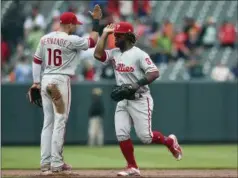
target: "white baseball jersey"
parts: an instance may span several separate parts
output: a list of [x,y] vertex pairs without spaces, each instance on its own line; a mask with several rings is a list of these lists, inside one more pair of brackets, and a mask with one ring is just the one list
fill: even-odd
[[[115,48],[111,50],[105,50],[106,52],[106,58],[105,62],[107,63],[111,63],[113,66],[115,74],[116,80],[117,85],[127,84],[134,83],[143,78],[146,73],[149,72],[158,71],[158,69],[154,63],[152,61],[149,55],[145,52],[137,47],[136,48],[135,46],[130,49],[122,53],[119,48]],[[141,93],[149,91],[149,89],[148,85],[146,85],[141,87],[138,91],[138,93],[143,92]]]
[[77,59],[78,57],[78,53],[82,50],[86,50],[89,48],[90,44],[90,40],[87,38],[82,38],[78,36],[74,35],[68,35],[67,33],[58,31],[56,32],[52,32],[42,37],[39,44],[34,56],[35,59],[40,61],[39,63],[43,62],[45,63],[45,67],[44,74],[62,74],[69,75],[71,76],[75,74],[75,71],[78,63]]

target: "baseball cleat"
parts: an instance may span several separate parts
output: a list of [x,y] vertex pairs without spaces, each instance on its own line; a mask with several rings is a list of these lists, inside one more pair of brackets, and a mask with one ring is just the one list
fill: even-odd
[[171,134],[172,135],[167,136],[173,140],[173,144],[169,147],[168,148],[175,158],[175,159],[179,161],[180,160],[182,159],[182,149],[178,143],[177,139],[175,135]]
[[61,166],[57,167],[51,167],[52,172],[54,173],[67,172],[71,172],[72,168],[73,167],[65,163]]
[[124,168],[126,169],[122,171],[117,173],[117,176],[140,176],[140,173],[139,169],[131,167],[126,167],[128,168]]
[[52,175],[52,171],[50,170],[46,171],[42,171],[41,174],[42,175],[46,176],[47,175]]
[[41,165],[41,171],[43,172],[50,171],[50,164],[43,164],[45,165]]
[[50,167],[50,164],[44,164],[46,165],[41,165],[41,174],[44,175],[48,175],[52,174]]

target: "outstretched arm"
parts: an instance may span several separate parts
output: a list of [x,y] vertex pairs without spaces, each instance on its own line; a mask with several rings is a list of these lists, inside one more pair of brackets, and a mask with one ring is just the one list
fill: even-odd
[[69,38],[71,43],[70,44],[67,48],[69,48],[73,50],[86,50],[89,48],[94,48],[97,42],[99,34],[100,27],[99,22],[102,16],[102,14],[101,9],[99,5],[95,5],[93,12],[89,11],[93,19],[93,25],[92,30],[90,34],[89,38],[80,37],[76,35],[70,35]]
[[89,12],[91,15],[93,19],[93,24],[92,33],[91,31],[89,39],[90,41],[90,45],[89,47],[93,48],[95,45],[98,39],[100,27],[99,22],[102,16],[102,12],[100,7],[99,5],[95,5],[94,10],[93,8],[93,12],[89,11]]
[[109,34],[113,33],[114,29],[114,25],[112,24],[108,25],[108,26],[104,28],[103,33],[97,45],[96,46],[94,53],[94,57],[98,60],[102,62],[104,62],[106,60],[106,56],[105,47],[107,40]]

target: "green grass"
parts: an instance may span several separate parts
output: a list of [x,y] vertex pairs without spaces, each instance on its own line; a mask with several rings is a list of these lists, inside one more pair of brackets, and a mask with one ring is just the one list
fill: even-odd
[[[199,146],[183,145],[184,156],[181,161],[175,161],[174,159],[164,146],[135,146],[135,150],[136,158],[140,168],[159,168],[174,169],[185,168],[189,169],[191,168],[198,169],[202,168],[209,169],[213,169],[226,168],[235,169],[237,166],[237,145],[211,145]],[[115,168],[113,169],[121,168],[125,166],[125,162],[119,149],[119,147],[115,146],[108,146],[100,148],[91,148],[84,146],[65,146],[64,153],[65,161],[71,164],[75,169],[110,168]],[[2,147],[2,169],[38,169],[39,167],[40,147]]]

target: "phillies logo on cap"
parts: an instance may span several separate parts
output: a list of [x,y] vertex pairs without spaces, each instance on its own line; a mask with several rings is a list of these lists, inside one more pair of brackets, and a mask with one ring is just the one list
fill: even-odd
[[130,33],[134,31],[132,24],[131,24],[128,22],[121,22],[117,24],[116,25],[114,32],[115,33]]
[[120,24],[119,23],[116,27],[118,30],[120,28]]

